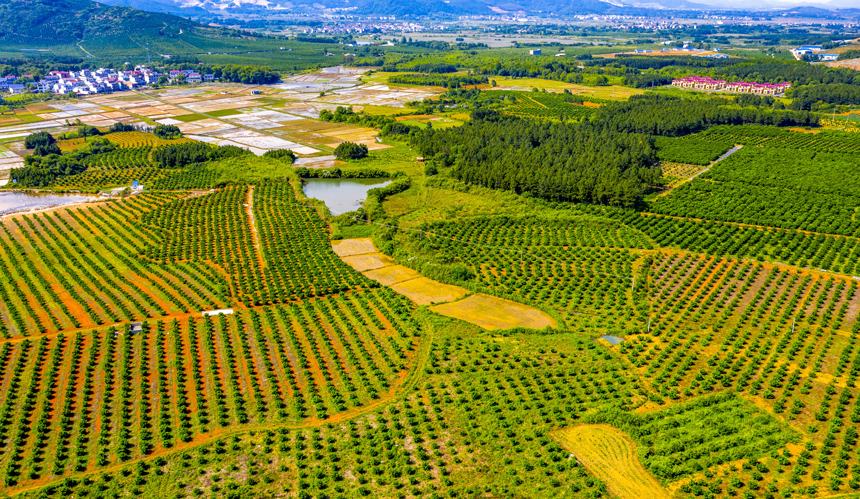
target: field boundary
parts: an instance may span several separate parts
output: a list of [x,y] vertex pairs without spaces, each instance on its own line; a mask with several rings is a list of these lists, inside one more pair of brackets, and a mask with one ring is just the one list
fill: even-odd
[[[557,321],[545,312],[529,305],[482,293],[471,294],[468,290],[459,286],[442,283],[426,277],[412,269],[396,263],[378,250],[370,238],[357,238],[332,241],[332,246],[335,253],[346,263],[367,277],[380,283],[405,296],[418,305],[432,305],[431,310],[441,315],[461,320],[488,330],[501,330],[518,328],[541,329],[557,326]],[[370,259],[375,260],[376,264],[368,265]]]

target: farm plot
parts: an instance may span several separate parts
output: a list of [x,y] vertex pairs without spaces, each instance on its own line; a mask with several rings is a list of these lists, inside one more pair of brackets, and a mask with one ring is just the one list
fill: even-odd
[[669,189],[675,188],[697,174],[702,171],[703,167],[699,165],[679,163],[675,163],[663,161],[660,166],[663,172],[663,179]]
[[0,378],[7,389],[2,401],[0,468],[4,485],[12,489],[45,478],[61,477],[67,473],[93,470],[209,439],[231,428],[266,423],[320,421],[387,396],[401,379],[414,356],[419,330],[400,298],[388,291],[378,290],[286,306],[248,310],[236,315],[142,323],[142,327],[54,336],[2,345]]
[[484,100],[493,101],[501,99],[500,106],[503,113],[521,117],[548,119],[560,121],[568,121],[579,120],[592,114],[595,109],[562,94],[539,92],[495,91],[488,93],[482,94]]
[[346,105],[365,105],[399,107],[404,107],[409,103],[432,98],[442,93],[441,89],[434,90],[427,88],[412,88],[402,87],[392,88],[386,85],[368,85],[334,90],[315,100],[319,102]]
[[[649,269],[648,295],[650,326],[646,332],[630,335],[617,348],[660,395],[672,400],[685,400],[726,390],[738,392],[798,428],[808,429],[808,441],[801,447],[769,454],[762,464],[726,472],[716,479],[696,479],[690,487],[740,488],[754,492],[772,487],[778,490],[816,485],[835,493],[860,487],[857,454],[849,451],[857,438],[855,424],[860,418],[857,376],[860,372],[860,346],[857,339],[859,303],[857,282],[847,278],[762,264],[701,256],[657,253]],[[654,472],[659,476],[670,476],[663,472]],[[674,466],[666,461],[666,470]]]
[[334,250],[342,260],[369,278],[389,287],[419,305],[435,305],[430,309],[439,314],[454,318],[491,330],[520,328],[543,329],[557,325],[554,319],[539,309],[513,301],[483,294],[473,295],[463,299],[469,292],[461,287],[442,283],[423,276],[415,270],[395,263],[390,257],[378,252],[370,239],[353,239],[333,242]]
[[194,263],[174,265],[148,265],[136,258],[138,251],[137,241],[147,240],[149,236],[137,225],[143,214],[171,201],[173,196],[147,194],[122,201],[83,206],[31,215],[11,216],[0,221],[0,263],[7,278],[0,285],[0,333],[4,337],[31,335],[182,313],[193,310],[216,308],[226,305],[223,280],[215,273]]
[[[195,102],[184,102],[182,106],[196,113],[201,113],[205,114],[223,110],[250,108],[254,107],[257,103],[258,97],[248,96],[240,96],[236,97],[212,98],[211,97],[202,99]],[[187,111],[178,114],[187,114]]]
[[427,305],[452,301],[461,298],[467,294],[466,289],[441,283],[424,277],[413,269],[397,264],[389,257],[379,252],[370,239],[337,240],[333,244],[334,252],[346,263],[369,278],[391,288],[398,293],[405,296],[418,305]]
[[0,149],[0,170],[8,170],[20,167],[24,165],[24,161],[22,157],[11,151],[1,148]]
[[699,134],[680,137],[656,137],[655,142],[660,160],[665,162],[682,163],[705,166],[717,159],[735,144],[730,136],[713,135],[706,137]]
[[[298,200],[289,181],[263,181],[254,190],[252,200],[255,225],[250,223],[245,204],[249,202],[248,186],[231,186],[213,193],[188,199],[179,199],[145,215],[143,222],[157,233],[160,241],[147,246],[145,253],[152,260],[167,262],[207,261],[224,268],[230,278],[235,298],[251,306],[343,292],[368,283],[339,260],[329,247],[325,222],[309,204]],[[252,231],[256,231],[262,244],[260,252],[252,242]]]
[[295,141],[319,148],[333,148],[345,141],[349,141],[367,145],[370,150],[376,150],[389,147],[376,141],[379,132],[373,129],[347,124],[343,124],[320,121],[315,119],[304,119],[286,123],[281,127],[273,132]]
[[245,485],[245,475],[256,479],[255,493],[263,495],[357,495],[374,497],[425,496],[444,490],[462,496],[555,497],[607,495],[606,488],[547,435],[548,430],[579,423],[587,412],[614,405],[628,407],[643,397],[617,360],[576,335],[563,334],[551,341],[541,335],[469,335],[459,327],[441,330],[426,366],[425,380],[403,398],[378,411],[352,420],[310,429],[269,429],[229,438],[198,449],[186,451],[172,459],[129,474],[111,473],[110,480],[58,485],[48,492],[80,495],[102,488],[112,491],[135,489],[143,496],[155,493],[173,495],[229,490]]
[[718,164],[705,174],[654,203],[651,209],[655,212],[674,216],[732,222],[790,229],[801,229],[821,233],[860,236],[860,222],[856,216],[856,209],[860,204],[860,181],[854,170],[860,159],[858,154],[764,148],[744,148]]
[[689,137],[697,137],[704,140],[726,143],[762,146],[777,149],[785,149],[806,150],[833,153],[860,153],[860,138],[859,134],[828,131],[814,134],[790,131],[783,128],[755,125],[744,125],[742,126],[717,126]]
[[531,304],[547,306],[559,312],[566,323],[596,330],[623,330],[644,319],[634,305],[633,294],[642,291],[635,287],[635,263],[639,256],[633,249],[651,247],[648,237],[614,222],[586,217],[552,219],[500,217],[477,218],[454,222],[444,222],[423,226],[425,237],[414,236],[413,243],[442,266],[465,266],[465,272],[458,270],[459,275],[475,276],[465,282],[486,293]]
[[122,148],[139,148],[148,146],[154,148],[166,145],[181,143],[191,141],[186,138],[169,139],[171,140],[162,139],[151,133],[132,131],[130,132],[116,132],[105,135],[105,138]]
[[487,330],[500,330],[517,328],[544,329],[557,326],[556,321],[545,313],[532,307],[508,300],[484,294],[476,294],[461,300],[434,306],[430,309],[438,313],[478,325]]
[[784,262],[801,267],[827,270],[850,275],[860,275],[860,249],[855,238],[762,227],[746,226],[735,223],[690,219],[627,211],[615,213],[618,219],[650,236],[662,246],[671,247],[717,255],[730,255],[753,258],[760,260]]
[[658,499],[671,497],[658,481],[643,467],[635,448],[635,443],[622,431],[610,425],[585,424],[551,432],[550,435],[566,449],[575,454],[578,460],[593,474],[602,480],[613,495],[623,499]]
[[[138,147],[121,147],[110,152],[89,156],[83,160],[88,169],[79,174],[59,177],[50,187],[60,190],[78,190],[90,192],[97,192],[106,188],[121,186],[129,186],[136,180],[143,185],[147,185],[170,174],[170,171],[157,167],[151,159],[153,147],[149,145],[143,145]],[[135,136],[113,138],[129,145],[146,143],[146,139],[139,139]]]
[[[795,439],[797,435],[774,418],[732,393],[725,393],[691,401],[668,409],[646,414],[625,414],[617,412],[596,415],[592,420],[611,422],[633,438],[638,443],[638,454],[650,472],[664,480],[674,480],[724,463],[745,459],[755,460]],[[627,455],[627,461],[634,457]]]

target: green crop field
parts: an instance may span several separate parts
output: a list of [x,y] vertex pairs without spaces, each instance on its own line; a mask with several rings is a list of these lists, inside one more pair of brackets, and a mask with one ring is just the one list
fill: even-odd
[[[826,116],[848,111],[853,74],[783,58],[724,60],[677,55],[595,57],[633,46],[569,46],[569,54],[528,56],[526,48],[448,47],[400,39],[385,47],[256,36],[209,27],[164,37],[150,50],[197,57],[203,63],[265,64],[283,72],[352,59],[369,77],[355,68],[299,73],[278,85],[218,84],[149,89],[126,99],[116,95],[27,104],[34,128],[10,114],[1,160],[12,166],[0,198],[79,195],[88,199],[57,206],[34,203],[0,215],[0,384],[0,495],[35,497],[710,497],[778,498],[852,497],[860,493],[860,134],[831,129]],[[689,72],[745,80],[752,73],[770,81],[788,80],[823,99],[804,109],[792,99],[653,89]],[[113,45],[91,38],[81,43],[100,62],[140,54],[132,33]],[[168,123],[175,113],[179,130],[117,126],[119,133],[80,125],[118,120]],[[84,113],[81,123],[62,123],[61,113]]]

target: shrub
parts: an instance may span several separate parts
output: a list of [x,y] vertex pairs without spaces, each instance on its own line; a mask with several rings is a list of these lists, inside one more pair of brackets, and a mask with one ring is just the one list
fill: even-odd
[[77,132],[78,137],[84,137],[97,136],[102,135],[102,132],[97,128],[93,126],[89,125],[82,125],[78,127]]
[[43,131],[30,134],[25,139],[25,147],[28,149],[35,149],[39,146],[47,146],[56,143],[56,139],[49,133]]
[[361,159],[368,156],[368,147],[363,144],[358,144],[351,142],[342,142],[335,150],[335,155],[338,159],[347,160]]
[[173,125],[157,125],[153,131],[154,135],[162,139],[168,140],[178,138],[182,136],[182,132],[177,126]]
[[269,158],[275,159],[291,164],[296,160],[296,154],[292,150],[286,149],[277,149],[266,152],[263,156]]

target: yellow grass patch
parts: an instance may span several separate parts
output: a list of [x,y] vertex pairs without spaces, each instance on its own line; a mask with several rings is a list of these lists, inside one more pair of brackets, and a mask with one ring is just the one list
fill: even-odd
[[424,277],[407,280],[390,286],[394,291],[408,298],[418,305],[428,305],[453,301],[461,298],[468,294],[467,290],[458,286],[449,285]]
[[404,266],[398,265],[392,265],[364,272],[365,276],[384,285],[389,286],[409,280],[422,277],[419,273],[414,270]]
[[562,92],[568,89],[574,94],[609,100],[625,100],[634,95],[641,94],[643,90],[618,85],[598,86],[593,86],[536,78],[521,78],[495,77],[497,87],[481,86],[489,90],[510,90],[529,91],[535,88],[552,92]]
[[469,292],[464,288],[439,282],[423,276],[413,269],[394,263],[391,258],[379,252],[370,238],[355,238],[333,241],[332,246],[334,251],[343,261],[369,278],[389,287],[419,305],[437,305],[432,309],[440,314],[455,318],[492,330],[520,327],[539,329],[555,326],[555,321],[542,311],[516,302],[482,294],[476,295],[463,299]]
[[664,178],[668,180],[668,188],[674,188],[684,183],[689,179],[703,170],[705,166],[671,162],[661,162],[661,167]]
[[392,265],[394,265],[394,261],[389,257],[381,253],[369,253],[342,257],[342,260],[356,270],[362,272],[376,269]]
[[655,478],[644,468],[635,450],[635,443],[622,431],[610,425],[600,424],[595,425],[585,424],[551,432],[550,436],[560,443],[565,449],[573,453],[586,469],[605,483],[612,494],[622,499],[649,499],[668,498],[669,494]]
[[825,63],[828,67],[845,68],[860,71],[860,58],[851,59],[829,62]]
[[336,240],[332,242],[333,249],[336,254],[341,257],[378,252],[372,240],[368,238],[357,238],[351,239]]
[[489,330],[496,330],[518,328],[542,329],[555,326],[556,322],[553,318],[541,310],[513,301],[484,294],[477,294],[459,301],[432,307],[433,311],[441,314],[468,322]]
[[86,145],[86,138],[77,138],[71,139],[61,140],[57,142],[58,146],[63,153],[67,153],[75,151],[82,148]]
[[169,140],[162,139],[150,133],[135,131],[118,132],[105,135],[106,138],[120,147],[137,147],[148,146],[157,147],[170,144],[174,144],[191,141],[191,139],[184,138],[180,138]]

